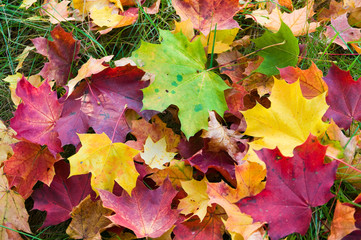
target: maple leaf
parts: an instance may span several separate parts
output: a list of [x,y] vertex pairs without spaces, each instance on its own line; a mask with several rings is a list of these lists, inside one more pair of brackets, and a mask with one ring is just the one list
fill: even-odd
[[355,208],[341,203],[338,199],[337,202],[335,210],[333,219],[331,225],[331,233],[328,239],[329,240],[336,240],[341,239],[352,232],[359,229],[355,227],[355,220],[354,215],[356,211]]
[[212,206],[208,208],[207,213],[205,217],[202,222],[197,216],[195,216],[185,222],[176,225],[174,232],[175,236],[174,240],[195,240],[202,239],[221,240],[223,239],[224,225],[222,221],[222,217],[227,217],[223,209],[215,205]]
[[[177,147],[180,141],[180,136],[174,133],[171,128],[167,128],[165,123],[156,115],[150,120],[152,122],[150,123],[144,119],[134,120],[132,122],[132,129],[131,133],[136,137],[137,141],[130,144],[140,151],[144,148],[144,144],[146,143],[146,139],[150,136],[153,141],[158,141],[164,137],[166,142],[166,152],[177,152]],[[127,145],[129,145],[131,141],[127,141]]]
[[47,145],[50,151],[55,154],[62,151],[60,140],[58,138],[58,134],[54,129],[56,122],[59,118],[62,110],[63,104],[59,103],[56,92],[52,91],[47,81],[43,82],[39,88],[36,88],[23,77],[18,83],[16,91],[17,96],[21,97],[23,102],[19,105],[15,113],[15,115],[10,121],[10,125],[17,133],[17,138],[23,138],[35,143],[42,145]]
[[256,19],[257,23],[264,25],[268,29],[272,31],[276,31],[282,26],[281,22],[283,22],[289,27],[292,32],[293,36],[300,36],[316,31],[316,28],[320,25],[317,23],[309,23],[308,20],[310,18],[314,15],[311,4],[300,9],[295,10],[290,13],[284,12],[283,14],[278,7],[273,10],[271,14],[268,13],[267,10],[256,10],[252,12],[251,16],[246,16],[246,18],[252,18]]
[[182,188],[188,195],[188,196],[180,200],[178,207],[181,211],[180,213],[186,215],[190,214],[197,215],[202,222],[207,213],[207,206],[211,207],[211,204],[209,204],[209,198],[206,191],[207,187],[206,179],[204,178],[203,180],[199,181],[193,179],[189,181],[181,181]]
[[[135,1],[125,1],[113,0],[115,1],[103,0],[94,1],[88,0],[74,0],[73,5],[75,9],[79,10],[79,16],[83,18],[89,14],[92,19],[94,24],[98,26],[94,29],[100,29],[99,33],[103,34],[107,33],[114,28],[116,28],[133,24],[138,18],[138,8],[130,8],[124,11],[123,6],[131,6],[135,4]],[[110,3],[114,2],[115,4]]]
[[[253,223],[253,219],[248,215],[241,212],[238,207],[234,204],[229,204],[229,206],[226,206],[226,212],[228,213],[228,217],[226,221],[224,219],[223,221],[225,225],[226,230],[232,235],[233,235],[232,239],[254,239],[251,237],[255,235],[257,236],[257,232],[262,230],[263,223],[257,222]],[[265,234],[261,234],[258,238],[256,237],[255,239],[264,239]],[[224,209],[225,205],[224,204],[220,206],[222,206]]]
[[89,116],[89,125],[92,126],[96,133],[106,133],[110,137],[114,135],[114,130],[116,127],[114,142],[123,142],[130,129],[127,123],[124,115],[122,115],[117,126],[117,123],[123,109],[127,106],[127,108],[132,109],[141,114],[142,102],[143,95],[141,89],[148,86],[149,82],[141,80],[144,74],[143,71],[134,66],[127,65],[122,67],[108,68],[99,73],[92,76],[91,82],[85,90],[87,93],[84,95],[81,109],[85,114]]
[[89,123],[89,116],[84,113],[81,109],[82,102],[83,101],[71,98],[68,98],[64,103],[62,112],[60,117],[56,123],[55,129],[58,133],[60,141],[62,146],[69,144],[73,144],[76,147],[79,143],[79,136],[75,133],[83,133],[87,132],[90,126]]
[[317,68],[316,63],[315,65],[313,61],[309,69],[303,70],[297,67],[292,67],[290,66],[285,68],[279,69],[281,78],[285,80],[288,83],[293,83],[299,80],[302,93],[305,98],[310,99],[314,97],[319,95],[328,90],[328,88],[326,84],[322,78],[323,74],[321,70]]
[[148,109],[162,111],[166,109],[169,105],[174,104],[179,108],[179,117],[181,124],[181,129],[187,138],[193,135],[201,129],[207,129],[208,125],[208,111],[214,110],[222,116],[227,107],[224,96],[224,90],[229,88],[220,77],[213,72],[205,70],[206,57],[200,41],[190,43],[181,32],[173,35],[168,31],[160,30],[160,38],[163,39],[162,44],[153,44],[142,42],[141,47],[131,55],[136,64],[146,71],[156,75],[153,83],[148,87],[144,89],[143,109]]
[[[17,106],[21,103],[21,98],[16,95],[16,90],[18,82],[19,81],[20,81],[23,76],[22,74],[18,73],[17,73],[13,75],[8,75],[7,77],[2,80],[10,84],[9,87],[11,94],[11,98],[14,104]],[[41,81],[41,77],[38,75],[32,75],[26,80],[29,82],[35,87],[39,87],[42,83]]]
[[292,33],[288,26],[282,22],[280,27],[277,33],[272,33],[267,31],[259,38],[252,40],[256,45],[257,48],[260,49],[264,48],[273,44],[280,44],[261,50],[256,54],[264,58],[264,60],[261,64],[256,70],[257,72],[265,74],[269,76],[279,74],[279,70],[276,68],[281,68],[289,66],[294,66],[297,64],[299,52],[298,41]]
[[308,137],[310,133],[319,136],[326,131],[328,124],[323,122],[321,118],[326,111],[328,107],[325,100],[325,93],[322,94],[312,99],[307,99],[302,96],[299,81],[289,84],[282,80],[275,79],[274,85],[270,98],[271,106],[268,110],[259,104],[253,108],[246,111],[242,112],[247,122],[247,128],[244,134],[262,138],[249,143],[256,151],[264,147],[271,149],[277,147],[286,156],[292,156],[292,152],[294,147],[304,142]]
[[104,6],[100,9],[94,7],[90,9],[90,15],[93,20],[94,23],[100,27],[104,27],[109,28],[100,32],[104,34],[108,32],[114,28],[118,28],[124,26],[130,25],[134,23],[135,23],[138,18],[138,9],[134,8],[129,8],[127,11],[123,12],[119,12],[119,9],[118,9],[114,7]]
[[59,157],[54,158],[53,154],[45,146],[45,148],[37,144],[29,142],[22,141],[16,143],[12,146],[14,153],[14,155],[4,162],[4,172],[8,178],[10,186],[15,186],[18,192],[26,199],[31,195],[33,186],[38,182],[36,181],[41,181],[49,186],[52,181],[55,173],[54,168],[54,163],[58,161]]
[[265,189],[260,193],[257,196],[246,198],[237,203],[243,213],[250,214],[255,221],[268,222],[269,226],[269,234],[271,238],[278,239],[291,233],[296,232],[302,234],[306,233],[310,223],[312,214],[311,207],[319,206],[324,204],[334,196],[330,192],[330,188],[333,184],[338,164],[336,161],[326,164],[323,163],[327,147],[320,144],[314,136],[310,135],[306,142],[294,149],[294,157],[284,157],[277,148],[273,150],[267,149],[262,149],[256,153],[266,163],[267,169],[267,181]]
[[181,187],[181,181],[187,181],[192,179],[193,173],[193,169],[190,165],[186,165],[184,161],[174,160],[172,160],[167,168],[164,169],[156,172],[151,175],[150,177],[159,187],[167,177],[170,181],[171,181],[172,185],[175,189],[180,189]]
[[216,59],[219,65],[225,64],[233,61],[236,63],[234,64],[225,66],[225,67],[220,68],[220,73],[228,75],[233,82],[233,83],[237,83],[247,77],[248,76],[244,73],[245,69],[248,65],[247,60],[248,59],[244,57],[242,58],[241,59],[242,55],[239,51],[235,50],[225,52],[218,55]]
[[223,151],[215,152],[209,151],[206,147],[193,156],[187,159],[188,162],[194,167],[204,173],[205,173],[209,170],[208,169],[212,168],[220,172],[223,176],[224,177],[229,180],[235,178],[235,163],[236,163],[227,153]]
[[70,169],[69,164],[64,161],[60,161],[54,164],[56,174],[51,182],[50,186],[43,185],[43,187],[35,190],[31,196],[34,201],[33,209],[37,209],[41,211],[46,211],[47,215],[42,227],[47,227],[51,225],[56,225],[70,218],[70,214],[73,208],[79,204],[85,197],[93,192],[91,188],[90,181],[91,177],[90,174],[69,177]]
[[[29,216],[26,210],[25,205],[25,201],[22,196],[17,193],[9,188],[7,178],[3,172],[3,168],[1,166],[0,171],[0,224],[7,227],[18,230],[21,230],[26,232],[31,233],[28,221]],[[4,240],[9,240],[16,238],[10,236],[15,233],[12,232],[14,231],[10,231],[3,227],[0,227],[0,238]],[[21,239],[20,235],[16,234],[17,239]]]
[[164,164],[169,162],[173,159],[176,154],[177,153],[171,153],[166,151],[166,147],[167,147],[166,143],[165,138],[161,138],[159,141],[155,142],[152,141],[151,137],[148,137],[145,143],[144,148],[144,152],[141,152],[140,155],[141,157],[149,167],[154,168],[160,169],[164,169],[166,168]]
[[174,225],[178,218],[178,211],[171,208],[171,203],[177,192],[173,188],[169,180],[166,179],[161,187],[155,190],[150,190],[144,186],[142,182],[138,180],[136,187],[133,189],[131,198],[125,191],[119,198],[107,191],[99,190],[100,197],[103,202],[104,207],[112,209],[116,214],[108,217],[113,223],[129,228],[136,234],[137,238],[149,237],[154,238],[159,237]]
[[80,142],[76,133],[85,133],[88,129],[90,125],[96,133],[106,133],[109,137],[113,136],[114,130],[116,128],[113,141],[118,142],[123,142],[130,130],[130,128],[126,120],[125,115],[120,115],[127,105],[127,107],[136,111],[141,114],[142,102],[142,92],[140,89],[148,86],[148,81],[140,81],[145,73],[135,66],[127,65],[114,68],[108,68],[92,76],[91,82],[84,82],[82,87],[79,91],[83,91],[86,93],[82,96],[76,95],[68,98],[65,102],[65,106],[61,117],[58,122],[57,127],[63,145],[71,143],[75,145]]
[[208,202],[211,204],[215,203],[221,206],[226,212],[228,216],[227,220],[223,221],[227,230],[234,233],[241,234],[245,240],[264,224],[258,222],[254,223],[252,218],[248,215],[241,212],[239,208],[235,204],[239,199],[244,197],[258,194],[264,187],[264,183],[260,182],[265,178],[265,171],[258,163],[242,164],[236,171],[237,183],[237,190],[233,189],[223,182],[219,183],[211,183],[207,182],[207,193],[209,198]]
[[50,41],[42,37],[31,39],[36,48],[38,53],[48,58],[50,60],[44,66],[40,73],[42,77],[49,80],[49,81],[54,80],[56,81],[57,85],[64,86],[67,82],[69,77],[71,77],[71,66],[75,64],[75,60],[79,59],[78,54],[80,47],[80,41],[73,38],[72,34],[67,32],[58,24],[51,32],[51,36],[54,41]]
[[[347,42],[357,41],[361,38],[361,34],[360,29],[356,28],[352,28],[348,23],[347,18],[347,13],[343,14],[344,15],[339,16],[335,19],[331,19],[331,25],[334,27],[328,26],[326,26],[327,31],[323,34],[328,38],[333,40],[332,42],[337,44],[346,50],[348,49],[347,44]],[[335,40],[333,38],[336,36]]]
[[112,56],[107,56],[100,59],[95,59],[91,57],[90,58],[86,63],[81,66],[76,77],[68,81],[67,85],[68,87],[68,96],[70,96],[74,90],[75,87],[82,79],[90,77],[94,74],[96,74],[100,72],[109,67],[102,64],[105,62],[109,62],[112,58],[114,56],[110,55]]
[[361,82],[360,79],[358,81],[354,81],[349,71],[344,71],[340,69],[335,65],[332,65],[327,75],[324,79],[329,88],[328,93],[326,100],[330,107],[325,114],[325,117],[332,118],[337,125],[342,128],[347,129],[349,128],[353,120],[361,121],[361,107],[359,103],[360,99]]
[[206,36],[210,33],[209,32],[215,28],[215,24],[217,24],[217,30],[222,30],[226,29],[239,28],[238,23],[232,18],[240,9],[239,4],[237,0],[212,0],[208,1],[204,0],[192,0],[188,1],[172,0],[172,4],[176,11],[176,13],[180,16],[182,21],[187,21],[185,20],[190,19],[193,24],[194,28],[200,31]]
[[140,152],[122,143],[112,143],[105,133],[101,134],[78,134],[82,145],[79,151],[74,155],[69,158],[70,164],[70,176],[84,174],[91,172],[92,174],[91,181],[91,185],[94,191],[98,193],[98,189],[102,189],[112,191],[115,181],[125,190],[130,194],[133,188],[135,187],[137,178],[139,174],[136,170],[134,164],[133,157]]
[[255,196],[264,189],[265,185],[264,180],[266,176],[266,172],[265,167],[255,162],[250,162],[246,161],[241,165],[235,166],[235,171],[237,183],[236,189],[232,188],[224,182],[216,183],[207,183],[208,187],[207,194],[208,192],[209,197],[211,189],[213,193],[216,193],[227,201],[231,203],[235,203],[244,198],[251,196]]
[[89,196],[81,201],[78,206],[73,209],[71,213],[72,220],[66,231],[66,232],[71,238],[88,240],[92,240],[101,239],[100,232],[106,227],[111,224],[111,221],[105,217],[111,215],[112,211],[103,207],[100,200],[93,202]]

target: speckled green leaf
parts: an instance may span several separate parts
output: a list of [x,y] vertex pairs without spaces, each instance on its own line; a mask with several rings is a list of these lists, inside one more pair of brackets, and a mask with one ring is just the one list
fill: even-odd
[[257,54],[265,59],[264,60],[261,65],[257,68],[256,72],[260,72],[269,76],[279,74],[279,70],[276,68],[283,68],[289,66],[294,66],[297,64],[299,52],[298,40],[293,34],[289,27],[283,22],[278,32],[274,33],[267,31],[259,38],[253,40],[253,41],[258,49],[264,48],[271,45],[279,43],[286,42],[284,44],[271,47],[264,49]]
[[144,89],[143,109],[162,111],[172,104],[178,106],[179,110],[179,118],[181,122],[181,128],[187,138],[194,135],[197,131],[208,128],[208,111],[214,110],[222,116],[227,107],[223,91],[228,87],[218,75],[211,71],[206,71],[205,66],[207,59],[201,42],[197,41],[190,43],[182,33],[178,33],[174,35],[168,31],[160,30],[161,44],[153,44],[142,42],[141,47],[132,54],[132,58],[140,68],[147,72],[155,74],[155,80],[150,86]]

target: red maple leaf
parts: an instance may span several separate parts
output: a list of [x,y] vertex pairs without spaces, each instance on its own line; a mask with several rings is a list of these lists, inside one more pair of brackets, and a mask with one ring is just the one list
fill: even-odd
[[37,52],[48,58],[49,62],[45,63],[44,67],[39,74],[45,79],[51,80],[55,80],[57,84],[61,86],[65,85],[70,77],[72,77],[70,70],[75,60],[79,58],[77,55],[79,51],[80,47],[80,41],[73,38],[71,33],[67,33],[59,24],[51,31],[51,35],[54,41],[50,41],[42,37],[31,39],[36,48]]
[[170,181],[166,179],[161,187],[155,190],[150,190],[144,186],[142,182],[138,181],[136,186],[132,192],[132,196],[129,196],[127,192],[123,191],[121,197],[117,197],[109,192],[104,190],[98,190],[104,207],[112,209],[117,214],[107,217],[114,223],[131,229],[136,234],[137,238],[149,237],[154,238],[160,237],[164,233],[171,228],[178,218],[178,210],[171,209],[171,204],[173,199],[177,193],[173,188]]
[[4,171],[9,181],[9,186],[15,186],[18,193],[22,195],[24,199],[28,198],[31,195],[33,186],[38,182],[36,181],[41,181],[48,185],[52,182],[54,175],[54,163],[60,159],[54,157],[47,148],[45,148],[40,145],[30,142],[22,141],[12,145],[14,155],[5,161]]
[[91,175],[89,174],[72,176],[73,177],[68,178],[70,172],[70,168],[69,164],[63,161],[60,161],[55,164],[55,170],[56,174],[50,186],[44,186],[40,189],[36,189],[32,195],[34,201],[34,205],[33,209],[36,209],[47,212],[46,218],[42,227],[46,227],[52,225],[56,225],[70,218],[70,214],[72,211],[73,207],[77,206],[86,196],[93,192],[90,183]]
[[207,207],[207,214],[201,222],[197,215],[184,222],[180,224],[177,224],[174,230],[175,238],[174,240],[221,240],[224,238],[222,237],[224,230],[224,225],[222,219],[226,219],[226,214],[223,209],[213,203],[212,207]]
[[326,97],[326,101],[330,106],[330,107],[325,114],[325,117],[332,118],[337,125],[342,128],[347,129],[350,127],[352,120],[361,121],[361,94],[360,96],[361,88],[361,83],[360,78],[358,81],[354,81],[349,71],[343,71],[333,64],[330,69],[327,75],[324,79],[328,87],[328,96]]
[[[90,125],[96,133],[106,133],[110,138],[112,137],[116,126],[114,142],[124,142],[126,135],[130,132],[130,128],[127,123],[124,114],[120,116],[126,104],[129,109],[134,110],[142,115],[145,111],[141,113],[143,94],[141,89],[149,85],[149,81],[140,81],[145,73],[136,67],[129,65],[113,68],[108,68],[99,73],[92,76],[89,82],[85,82],[82,84],[84,91],[84,95],[76,99],[71,95],[65,102],[65,107],[57,126],[62,144],[63,145],[71,143],[75,145],[80,141],[75,133],[85,133]],[[117,124],[118,118],[120,123]]]
[[267,149],[263,149],[257,152],[258,157],[265,162],[267,167],[267,180],[265,189],[256,196],[243,199],[237,203],[243,213],[250,214],[255,221],[268,222],[269,226],[269,236],[273,239],[278,239],[291,233],[296,232],[303,234],[307,232],[311,220],[312,212],[311,207],[319,206],[324,204],[334,196],[330,192],[330,188],[333,184],[338,164],[336,161],[326,164],[323,163],[327,147],[320,144],[315,136],[310,135],[305,143],[295,148],[293,157],[284,157],[277,148],[273,150]]
[[39,88],[36,88],[23,77],[19,81],[16,90],[16,94],[22,99],[22,103],[18,107],[13,118],[10,121],[10,125],[17,133],[17,137],[26,139],[34,143],[42,145],[47,145],[49,149],[53,154],[62,152],[61,144],[58,138],[58,134],[54,129],[56,122],[59,118],[64,104],[59,103],[56,92],[52,91],[50,86],[46,80]]

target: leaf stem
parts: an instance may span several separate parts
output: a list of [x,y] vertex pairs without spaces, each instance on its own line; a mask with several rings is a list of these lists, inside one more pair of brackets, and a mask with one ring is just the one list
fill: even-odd
[[337,158],[331,157],[333,156],[325,155],[345,165],[358,172],[361,173],[361,170],[358,169],[349,164],[342,160]]
[[246,55],[240,57],[227,63],[222,64],[208,69],[205,71],[208,71],[216,69],[232,64],[237,63],[240,59],[245,58],[254,54],[260,51],[273,47],[285,44],[286,42],[286,40],[283,41],[279,43],[274,44],[258,49],[257,50]]
[[113,144],[113,142],[115,135],[117,127],[119,124],[120,120],[124,113],[127,108],[127,104],[126,103],[117,121],[114,129],[113,134],[111,141]]

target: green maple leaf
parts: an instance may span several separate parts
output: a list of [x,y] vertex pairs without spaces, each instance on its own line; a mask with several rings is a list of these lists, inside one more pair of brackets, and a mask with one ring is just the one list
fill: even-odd
[[293,34],[289,27],[282,21],[281,26],[278,32],[274,33],[267,31],[259,38],[252,40],[255,44],[258,49],[259,49],[275,44],[284,42],[284,44],[273,46],[260,51],[260,52],[256,54],[264,58],[264,60],[261,64],[255,71],[261,73],[268,75],[275,75],[279,74],[279,70],[276,68],[283,68],[289,66],[294,66],[297,64],[299,52],[298,40]]
[[214,110],[221,115],[228,109],[224,95],[224,90],[229,88],[221,78],[213,72],[205,70],[205,65],[207,60],[203,46],[199,40],[191,43],[187,39],[181,32],[174,35],[168,31],[160,30],[161,44],[153,44],[142,42],[140,48],[132,54],[132,58],[140,68],[147,72],[155,74],[155,80],[150,86],[144,89],[143,109],[162,111],[172,104],[178,106],[179,110],[179,118],[181,122],[181,129],[187,138],[193,135],[201,129],[207,129],[208,123],[209,111]]

